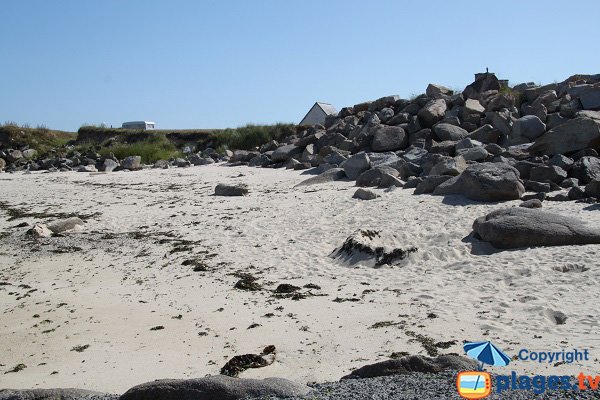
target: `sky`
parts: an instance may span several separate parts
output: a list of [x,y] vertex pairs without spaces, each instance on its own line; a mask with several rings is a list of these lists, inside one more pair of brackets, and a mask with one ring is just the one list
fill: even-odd
[[576,73],[600,74],[600,29],[598,23],[600,1],[506,0],[502,1],[438,0],[423,1],[293,0],[0,0],[0,123],[7,121],[73,131],[85,123],[119,126],[123,121],[142,120],[156,121],[157,128],[177,129],[237,127],[249,123],[299,122],[315,101],[328,102],[339,108],[393,94],[406,98],[424,92],[428,83],[436,83],[460,90],[473,81],[473,74],[488,69],[512,84],[524,82],[550,83],[563,80]]

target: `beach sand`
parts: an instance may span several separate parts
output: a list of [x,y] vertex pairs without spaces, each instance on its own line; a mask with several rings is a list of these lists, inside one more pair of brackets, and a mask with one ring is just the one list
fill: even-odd
[[[595,300],[600,298],[598,245],[553,247],[494,252],[491,247],[468,238],[474,220],[497,208],[518,206],[518,201],[490,204],[472,202],[460,197],[413,196],[413,190],[374,190],[382,196],[372,201],[353,200],[354,182],[338,182],[294,188],[296,184],[311,176],[298,171],[225,166],[221,164],[183,169],[153,170],[125,173],[0,174],[0,388],[72,387],[118,393],[136,384],[160,378],[187,378],[216,374],[232,355],[260,352],[266,345],[276,345],[277,359],[271,366],[243,371],[242,377],[283,377],[303,383],[336,380],[356,367],[387,359],[394,351],[426,355],[431,352],[463,354],[462,341],[490,340],[513,357],[522,348],[539,351],[590,349],[591,361],[556,366],[516,360],[508,367],[490,369],[499,372],[511,371],[560,375],[597,372],[600,346]],[[399,265],[375,268],[362,264],[351,265],[328,256],[358,229],[371,229],[395,235],[399,246],[416,246],[419,250]],[[24,235],[28,227],[14,227],[20,223],[48,223],[72,213],[88,217],[84,229],[59,237],[35,240]],[[544,202],[544,209],[600,224],[599,207],[571,202]],[[300,292],[314,295],[298,300],[276,297],[272,291],[281,283],[318,285],[320,289],[302,288]],[[244,197],[217,197],[213,194],[216,183],[246,183],[251,193]],[[251,292],[235,288],[241,272],[253,274],[263,289]],[[552,317],[557,310],[567,316],[565,323],[558,326]],[[26,366],[22,371],[6,373],[20,363]],[[193,272],[194,264],[207,271]]]

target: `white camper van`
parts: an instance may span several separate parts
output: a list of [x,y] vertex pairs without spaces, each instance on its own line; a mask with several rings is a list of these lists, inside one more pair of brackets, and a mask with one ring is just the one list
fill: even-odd
[[130,122],[125,122],[122,124],[122,128],[125,129],[142,129],[140,130],[154,129],[155,127],[155,122],[147,121],[132,121]]

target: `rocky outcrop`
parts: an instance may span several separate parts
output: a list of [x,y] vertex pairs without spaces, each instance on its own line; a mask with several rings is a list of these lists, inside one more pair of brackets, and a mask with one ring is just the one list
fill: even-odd
[[474,164],[470,166],[458,176],[444,182],[437,186],[433,193],[435,195],[448,195],[455,194],[462,195],[472,200],[488,202],[498,201],[513,200],[519,199],[525,191],[525,189],[519,177],[519,172],[513,167],[504,163],[484,163],[480,164]]
[[221,375],[195,379],[177,380],[170,379],[153,381],[136,386],[130,389],[118,399],[123,400],[237,400],[247,398],[254,398],[271,396],[284,398],[298,396],[306,396],[311,391],[306,385],[298,384],[282,378],[249,379],[235,378]]
[[503,249],[525,247],[548,246],[583,245],[588,244],[600,244],[600,228],[590,225],[579,219],[560,215],[555,213],[532,209],[517,207],[497,210],[477,219],[473,225],[473,230],[480,239],[490,243],[495,247]]

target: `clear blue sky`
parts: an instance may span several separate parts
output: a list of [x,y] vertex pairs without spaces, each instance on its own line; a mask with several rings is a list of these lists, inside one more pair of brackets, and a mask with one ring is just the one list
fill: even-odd
[[0,0],[0,123],[8,120],[74,131],[83,123],[120,125],[124,121],[141,119],[154,120],[159,128],[210,128],[233,127],[250,123],[298,122],[315,100],[330,102],[339,108],[394,93],[404,97],[423,92],[429,81],[460,89],[472,81],[473,73],[489,69],[512,83],[561,81],[575,73],[600,73],[600,0],[566,2],[529,0],[484,1],[427,1],[223,0],[214,1],[96,0]]

